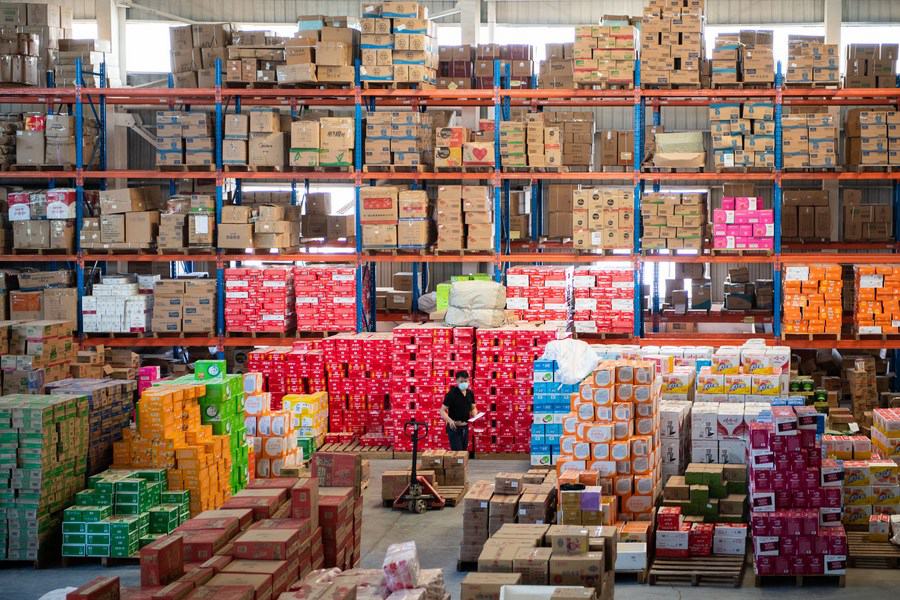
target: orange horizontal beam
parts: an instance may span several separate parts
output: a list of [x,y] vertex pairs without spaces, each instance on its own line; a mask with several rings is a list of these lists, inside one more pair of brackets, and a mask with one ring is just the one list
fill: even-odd
[[817,253],[797,253],[781,254],[778,261],[783,264],[812,264],[817,263],[840,264],[900,264],[900,254],[880,253],[838,253],[821,252]]
[[[156,337],[142,334],[132,336],[116,337],[100,334],[90,334],[81,341],[83,346],[96,346],[101,345],[113,347],[160,347],[183,346],[204,347],[217,346],[219,342],[219,337],[187,336]],[[255,344],[249,343],[250,347]]]
[[736,264],[756,264],[771,263],[775,261],[775,255],[728,255],[718,254],[714,255],[706,254],[647,254],[640,257],[640,262],[657,263],[665,263],[669,262],[680,263],[703,263]]
[[73,262],[77,261],[77,256],[73,254],[8,254],[2,253],[0,256],[0,262],[8,263],[23,262]]

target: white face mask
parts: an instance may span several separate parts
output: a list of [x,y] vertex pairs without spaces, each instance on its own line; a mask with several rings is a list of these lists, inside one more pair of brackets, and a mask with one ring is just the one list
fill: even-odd
[[461,392],[465,392],[468,388],[469,384],[468,382],[458,382],[458,387]]

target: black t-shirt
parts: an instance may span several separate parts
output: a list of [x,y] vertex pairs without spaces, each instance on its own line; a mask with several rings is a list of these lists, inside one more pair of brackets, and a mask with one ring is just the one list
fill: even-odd
[[447,407],[448,414],[453,421],[460,422],[466,422],[471,416],[471,409],[475,402],[474,396],[473,392],[469,389],[464,393],[459,390],[458,386],[453,385],[446,395],[444,400],[443,405]]

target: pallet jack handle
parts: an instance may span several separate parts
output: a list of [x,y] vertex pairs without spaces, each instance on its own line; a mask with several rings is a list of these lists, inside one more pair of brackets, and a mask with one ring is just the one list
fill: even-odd
[[428,437],[429,425],[425,422],[421,422],[411,419],[404,424],[404,432],[411,437],[412,445],[412,462],[410,483],[417,483],[417,464],[418,442]]

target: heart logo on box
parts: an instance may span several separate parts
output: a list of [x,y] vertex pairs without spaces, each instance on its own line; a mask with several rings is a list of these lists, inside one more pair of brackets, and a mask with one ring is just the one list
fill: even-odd
[[487,154],[487,150],[485,148],[475,147],[472,151],[473,156],[480,161],[485,158]]

